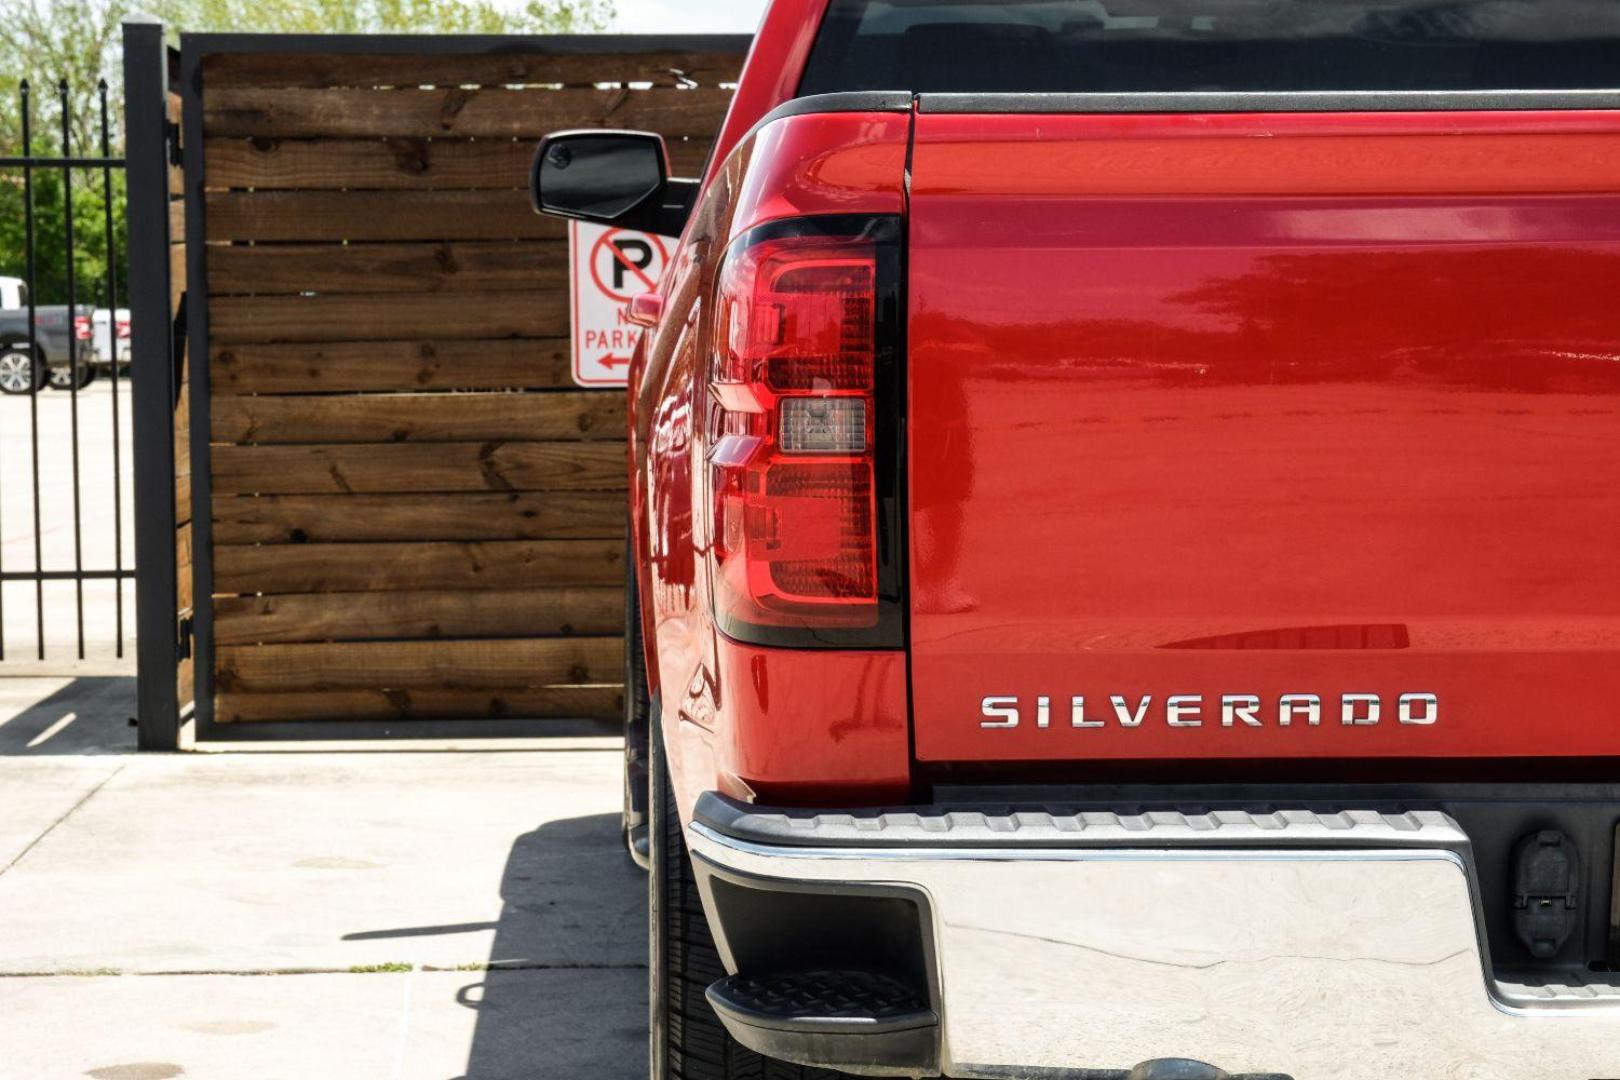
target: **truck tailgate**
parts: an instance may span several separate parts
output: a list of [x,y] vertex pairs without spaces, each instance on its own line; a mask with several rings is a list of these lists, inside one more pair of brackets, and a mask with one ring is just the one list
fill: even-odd
[[1019,114],[940,111],[925,95],[917,115],[908,244],[910,582],[916,754],[922,761],[1620,756],[1620,114],[1591,111],[1175,115]]

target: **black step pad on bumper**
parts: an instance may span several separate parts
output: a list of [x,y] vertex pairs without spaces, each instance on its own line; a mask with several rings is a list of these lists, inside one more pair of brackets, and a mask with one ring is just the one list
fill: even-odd
[[732,1036],[748,1048],[774,1059],[877,1075],[929,1076],[937,1071],[938,1017],[925,998],[898,981],[880,974],[856,971],[819,971],[758,977],[730,976],[709,986],[706,997]]

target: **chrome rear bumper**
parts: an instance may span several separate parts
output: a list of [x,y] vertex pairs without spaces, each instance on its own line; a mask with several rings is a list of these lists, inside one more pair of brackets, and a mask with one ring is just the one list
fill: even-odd
[[[1301,1080],[1593,1080],[1620,1077],[1620,986],[1514,986],[1491,977],[1468,838],[1446,814],[1309,813],[1116,816],[1112,814],[772,815],[706,796],[686,835],[701,874],[790,885],[880,888],[914,894],[925,911],[942,1072],[959,1078],[1066,1077],[1162,1058],[1195,1058],[1235,1073],[1279,1073]],[[710,907],[711,924],[730,964],[726,927]]]

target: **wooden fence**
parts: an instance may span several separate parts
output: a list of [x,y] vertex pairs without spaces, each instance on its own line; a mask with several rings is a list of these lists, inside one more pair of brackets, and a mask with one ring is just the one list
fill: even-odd
[[[411,733],[400,721],[616,717],[622,707],[625,446],[623,393],[576,389],[570,376],[567,229],[531,212],[526,179],[536,140],[553,129],[594,126],[648,129],[666,135],[678,174],[699,171],[728,106],[746,39],[276,39],[202,36],[183,40],[185,193],[170,231],[181,246],[190,344],[207,367],[189,371],[178,408],[175,468],[181,509],[181,606],[192,603],[199,736],[273,722],[389,722],[389,734]],[[193,677],[182,664],[182,702]]]

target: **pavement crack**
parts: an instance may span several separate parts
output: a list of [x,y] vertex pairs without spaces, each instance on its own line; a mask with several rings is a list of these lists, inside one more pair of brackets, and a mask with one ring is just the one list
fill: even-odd
[[120,765],[56,819],[28,844],[0,870],[0,877],[4,875],[17,865],[58,827],[87,803],[128,766]]

